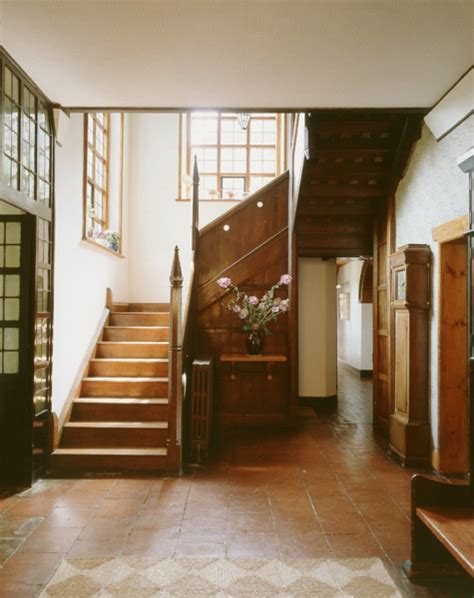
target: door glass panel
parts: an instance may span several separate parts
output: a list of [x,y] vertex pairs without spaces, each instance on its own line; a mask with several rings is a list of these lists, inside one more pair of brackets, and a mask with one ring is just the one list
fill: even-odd
[[19,350],[19,328],[4,328],[4,346],[5,350]]
[[21,241],[21,224],[16,222],[10,222],[6,224],[6,244],[19,244]]
[[20,275],[7,275],[5,278],[5,297],[20,297]]
[[12,245],[6,246],[5,257],[5,266],[8,268],[20,268],[20,246]]
[[4,355],[3,374],[17,374],[19,371],[19,351],[5,351]]
[[4,320],[9,321],[15,321],[19,320],[20,312],[20,300],[16,298],[15,299],[9,298],[4,300]]

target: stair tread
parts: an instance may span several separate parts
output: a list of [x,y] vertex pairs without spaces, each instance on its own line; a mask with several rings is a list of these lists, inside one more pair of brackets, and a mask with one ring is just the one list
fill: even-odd
[[101,340],[98,344],[104,344],[109,345],[113,344],[124,345],[168,345],[170,341],[105,341]]
[[101,428],[105,429],[114,428],[149,429],[164,429],[168,427],[167,421],[136,422],[129,422],[121,421],[117,422],[101,421],[70,421],[65,424],[64,428]]
[[90,360],[92,362],[98,362],[113,363],[117,362],[124,363],[143,363],[141,362],[150,363],[167,363],[169,359],[165,358],[125,358],[121,357],[113,358],[105,358],[97,357]]
[[168,377],[152,377],[130,376],[94,376],[92,377],[84,377],[82,381],[89,381],[122,382],[168,382]]
[[74,399],[74,403],[87,403],[110,404],[160,404],[164,405],[168,404],[168,398],[158,398],[136,397],[81,397]]
[[137,448],[130,447],[126,448],[59,448],[54,451],[52,455],[89,455],[112,456],[120,455],[137,456],[166,456],[167,452],[167,448]]
[[125,314],[128,316],[144,316],[142,315],[149,316],[169,316],[170,312],[168,311],[110,311],[111,315],[121,315]]
[[[118,330],[116,329],[125,330],[154,330],[158,329],[160,330],[164,329],[168,329],[171,327],[164,325],[158,326],[152,325],[154,326],[134,326],[114,325],[110,325],[103,327],[106,329]],[[123,312],[126,313],[128,312]]]

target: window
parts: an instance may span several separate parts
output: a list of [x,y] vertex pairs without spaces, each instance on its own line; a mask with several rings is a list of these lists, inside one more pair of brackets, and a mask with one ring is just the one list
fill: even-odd
[[9,67],[4,65],[4,88],[2,96],[3,108],[3,116],[2,180],[8,186],[25,194],[29,199],[36,200],[47,207],[51,207],[51,172],[52,134],[49,111],[43,98],[38,94]]
[[269,182],[282,171],[282,151],[283,115],[271,113],[252,113],[248,128],[244,131],[239,125],[236,113],[216,112],[193,112],[180,116],[180,169],[178,199],[189,199],[192,192],[192,177],[193,157],[197,156],[200,178],[200,199],[209,200],[240,200]]
[[85,194],[86,204],[85,233],[88,238],[95,239],[108,228],[108,146],[109,124],[109,115],[104,113],[90,113],[85,115]]
[[84,130],[84,204],[83,239],[101,246],[120,254],[122,250],[121,236],[122,220],[124,124],[124,115],[120,113],[89,113],[85,115]]

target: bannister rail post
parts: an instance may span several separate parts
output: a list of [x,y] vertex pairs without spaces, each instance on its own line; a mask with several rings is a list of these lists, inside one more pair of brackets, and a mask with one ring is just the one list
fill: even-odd
[[197,242],[199,234],[199,183],[200,179],[197,161],[197,156],[194,156],[193,179],[192,211],[192,250],[195,250],[197,246]]
[[182,469],[182,407],[183,399],[182,376],[182,296],[183,278],[179,256],[179,249],[176,245],[170,276],[170,325],[169,350],[168,397],[169,420],[168,425],[167,456],[168,472],[173,473],[181,473]]

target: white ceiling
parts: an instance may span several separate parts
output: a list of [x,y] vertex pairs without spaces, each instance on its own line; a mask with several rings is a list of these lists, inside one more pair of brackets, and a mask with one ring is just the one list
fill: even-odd
[[274,108],[347,107],[430,107],[473,64],[474,24],[474,0],[94,0],[0,0],[0,42],[52,100],[66,106]]

